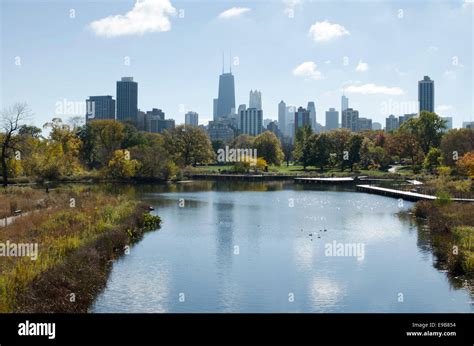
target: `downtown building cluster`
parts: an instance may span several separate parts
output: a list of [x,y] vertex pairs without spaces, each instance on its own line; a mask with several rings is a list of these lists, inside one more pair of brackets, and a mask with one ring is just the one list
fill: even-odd
[[[201,125],[207,132],[211,140],[226,142],[241,134],[256,136],[267,130],[272,132],[283,141],[293,142],[298,129],[308,125],[317,133],[343,128],[356,132],[371,130],[382,130],[382,124],[375,122],[366,117],[360,117],[359,111],[349,107],[349,98],[343,94],[341,98],[340,112],[331,106],[325,113],[325,127],[317,121],[316,105],[314,101],[309,101],[306,107],[300,106],[287,105],[283,100],[278,104],[278,120],[265,119],[262,107],[262,93],[257,90],[250,90],[248,104],[241,104],[236,107],[234,74],[229,66],[229,72],[225,72],[223,63],[222,73],[219,77],[218,92],[217,98],[213,98],[213,119],[205,126]],[[160,133],[175,127],[175,119],[165,119],[165,112],[157,107],[149,111],[141,111],[138,107],[138,83],[134,81],[132,77],[122,77],[120,81],[116,81],[116,101],[111,95],[99,96],[90,96],[86,101],[86,122],[107,119],[131,123],[141,131]],[[424,110],[433,112],[435,107],[435,96],[434,81],[427,76],[418,82],[418,98],[419,112]],[[420,113],[408,113],[401,115],[390,114],[385,120],[384,130],[388,132],[396,130],[407,120],[418,115]],[[199,113],[190,111],[185,114],[185,126],[199,126]],[[452,117],[443,117],[448,129],[452,128]],[[462,127],[471,127],[473,123],[465,123]]]

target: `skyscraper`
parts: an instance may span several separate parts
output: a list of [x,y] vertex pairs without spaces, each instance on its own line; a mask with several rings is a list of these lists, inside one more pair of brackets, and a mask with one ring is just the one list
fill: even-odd
[[434,111],[434,81],[429,78],[428,76],[424,76],[423,80],[418,82],[418,92],[419,110],[420,114],[423,110],[427,111],[432,112]]
[[219,83],[217,103],[217,109],[214,120],[218,120],[223,117],[228,117],[232,116],[235,111],[235,94],[234,77],[231,71],[231,67],[229,67],[229,72],[227,73],[224,72],[224,63],[223,61],[222,73],[219,77]]
[[261,92],[257,90],[253,91],[251,89],[249,96],[249,108],[255,108],[258,110],[262,110],[262,103],[261,96]]
[[216,119],[217,118],[217,114],[218,100],[219,99],[215,98],[213,100],[213,119]]
[[359,112],[356,110],[351,109],[353,108],[346,108],[342,113],[342,117],[341,115],[342,121],[342,128],[346,128],[352,130],[350,131],[357,132],[358,130],[358,126]]
[[331,108],[327,111],[326,112],[326,123],[325,127],[327,131],[333,130],[338,128],[339,125],[338,122],[339,115],[338,111],[335,110],[335,108]]
[[286,105],[284,101],[282,100],[278,105],[278,119],[279,127],[283,134],[286,135],[286,127],[287,123],[286,116]]
[[310,117],[310,124],[314,132],[315,131],[316,131],[317,126],[316,125],[316,112],[315,103],[311,101],[309,103],[308,101],[307,110],[309,111]]
[[390,115],[390,116],[386,118],[386,125],[385,130],[386,132],[390,132],[395,130],[399,128],[399,122],[398,118],[393,115]]
[[358,131],[363,131],[372,130],[372,119],[361,117],[359,119],[358,117],[357,130]]
[[116,94],[117,92],[117,120],[122,121],[131,121],[136,124],[137,122],[137,116],[138,110],[137,105],[138,91],[138,87],[137,83],[133,81],[133,77],[122,77],[121,81],[117,81]]
[[349,108],[349,99],[344,95],[342,95],[341,100],[341,115],[342,117],[342,112],[347,109]]
[[299,107],[294,116],[294,132],[296,136],[297,131],[304,126],[309,125],[311,125],[310,120],[310,112],[304,108],[303,107]]
[[240,119],[240,129],[242,134],[248,134],[246,135],[256,136],[262,133],[263,114],[262,110],[259,110],[255,108],[248,108],[244,110],[241,110],[239,115]]
[[198,126],[198,113],[196,112],[190,111],[185,114],[185,125],[190,126]]
[[115,101],[112,96],[90,96],[86,101],[86,122],[93,120],[115,119]]

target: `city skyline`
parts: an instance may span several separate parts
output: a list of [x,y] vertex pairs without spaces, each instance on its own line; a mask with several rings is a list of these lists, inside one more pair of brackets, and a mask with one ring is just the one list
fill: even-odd
[[[205,123],[213,118],[213,100],[217,95],[216,76],[221,68],[221,52],[226,52],[235,80],[235,107],[247,103],[249,91],[257,89],[262,93],[263,117],[275,120],[278,116],[278,103],[283,99],[287,105],[304,106],[311,101],[316,102],[316,114],[323,114],[332,107],[337,109],[342,92],[351,99],[350,107],[359,111],[361,116],[383,124],[389,114],[402,115],[410,111],[395,112],[390,109],[417,106],[417,82],[427,75],[436,81],[436,110],[440,115],[453,117],[453,126],[458,127],[472,118],[472,53],[461,41],[472,39],[472,33],[456,30],[472,20],[472,4],[462,2],[436,3],[434,11],[415,4],[403,4],[401,19],[398,3],[390,3],[348,4],[348,10],[322,2],[296,4],[291,19],[283,2],[264,3],[246,2],[248,12],[228,17],[221,15],[235,4],[223,2],[209,5],[205,16],[196,5],[188,2],[154,1],[174,8],[175,16],[162,11],[160,18],[169,18],[169,29],[146,30],[142,33],[117,34],[113,37],[104,36],[91,24],[115,14],[123,14],[135,10],[133,1],[121,2],[116,5],[70,3],[75,6],[56,6],[47,14],[38,6],[39,16],[33,17],[24,11],[25,4],[6,1],[2,4],[2,24],[7,26],[22,13],[22,22],[28,30],[3,36],[2,83],[2,107],[17,101],[27,101],[35,113],[34,122],[38,127],[57,115],[57,104],[65,101],[82,102],[91,95],[113,95],[113,81],[131,75],[140,85],[138,108],[145,110],[159,107],[178,123],[184,123],[185,112],[194,111],[200,114],[199,121]],[[375,34],[367,49],[361,49],[360,40],[370,34],[366,22],[358,28],[348,14],[350,9],[381,15],[392,32],[385,32],[385,40]],[[436,29],[420,26],[412,39],[414,14],[418,17],[422,10],[425,17],[447,21],[439,15],[443,13],[450,19],[456,18],[456,22],[449,26],[439,24],[445,35],[456,33],[462,39],[445,41]],[[286,59],[270,58],[276,50],[289,49],[283,38],[292,35],[298,50],[289,50]],[[143,54],[142,48],[150,46],[152,42],[171,50],[165,54],[155,55],[155,60]],[[288,33],[282,33],[275,24],[264,19],[263,12],[272,15],[278,23],[285,23]],[[193,29],[214,38],[212,46],[197,37]],[[36,90],[46,81],[53,80],[44,96]],[[182,55],[178,53],[187,47],[197,48],[198,54]],[[423,58],[407,53],[415,42]],[[87,42],[88,49],[75,57],[77,46]],[[17,39],[29,44],[19,51],[15,48]],[[380,58],[380,52],[389,42],[392,46]],[[180,35],[181,44],[172,44],[174,35]],[[48,23],[52,16],[61,19],[56,25]],[[403,47],[407,56],[401,60],[398,54]],[[381,25],[380,19],[367,21],[372,25]],[[264,38],[257,28],[267,28]],[[75,42],[56,38],[75,37]],[[66,55],[61,59],[55,56],[59,51]],[[318,116],[318,122],[324,124],[323,116]],[[75,17],[71,18],[71,7],[75,10]],[[179,16],[184,8],[184,18]],[[47,36],[52,31],[58,35]]]

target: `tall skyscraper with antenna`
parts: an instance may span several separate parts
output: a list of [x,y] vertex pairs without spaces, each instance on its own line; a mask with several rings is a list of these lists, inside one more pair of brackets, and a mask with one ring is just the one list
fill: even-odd
[[218,120],[224,117],[229,117],[235,114],[235,92],[234,77],[231,70],[231,57],[229,57],[229,72],[225,74],[224,61],[224,53],[223,55],[222,73],[219,77],[219,82],[217,103],[217,107],[216,111],[214,115],[214,120]]

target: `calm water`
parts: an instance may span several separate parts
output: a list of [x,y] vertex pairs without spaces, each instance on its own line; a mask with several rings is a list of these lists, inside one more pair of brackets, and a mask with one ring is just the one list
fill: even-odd
[[[454,288],[446,273],[435,268],[431,247],[411,219],[398,213],[409,209],[413,204],[407,201],[400,207],[397,199],[355,192],[347,188],[319,189],[280,183],[234,183],[195,182],[177,185],[138,187],[136,193],[154,207],[164,223],[159,231],[149,233],[127,254],[114,264],[107,286],[92,308],[94,312],[474,312],[468,291],[461,288]],[[334,242],[344,244],[355,244],[365,251],[344,256],[326,256],[326,245]],[[180,199],[184,199],[184,207],[180,207]]]

